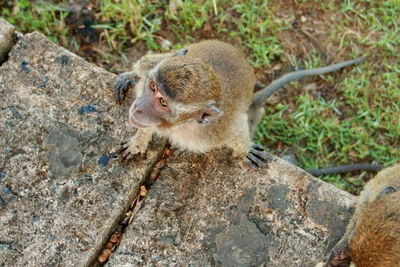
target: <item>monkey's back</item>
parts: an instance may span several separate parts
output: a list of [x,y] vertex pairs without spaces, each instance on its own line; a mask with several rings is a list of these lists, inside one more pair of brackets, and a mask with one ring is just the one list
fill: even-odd
[[[189,50],[187,54],[189,56],[197,57],[205,63],[211,66],[214,70],[221,83],[221,106],[228,108],[223,112],[246,112],[252,100],[252,97],[256,81],[253,69],[247,62],[243,54],[233,46],[224,42],[213,40],[208,40],[186,46]],[[228,101],[234,105],[225,105]]]
[[373,267],[377,267],[392,266],[390,267],[400,266],[400,191],[398,191],[384,196],[374,201],[365,207],[361,213],[356,226],[355,231],[351,239],[350,248],[352,259],[356,266]]

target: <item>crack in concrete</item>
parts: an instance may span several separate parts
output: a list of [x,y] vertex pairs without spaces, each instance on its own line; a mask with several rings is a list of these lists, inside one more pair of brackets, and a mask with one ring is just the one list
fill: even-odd
[[[121,240],[124,234],[126,229],[132,220],[130,217],[126,223],[126,214],[134,209],[136,205],[135,204],[139,196],[141,187],[145,186],[148,191],[149,191],[154,181],[154,175],[153,177],[154,170],[158,170],[159,166],[157,166],[160,161],[162,161],[165,156],[165,151],[167,146],[167,142],[165,140],[162,146],[154,160],[151,164],[146,170],[143,176],[143,180],[138,187],[134,188],[129,194],[129,199],[125,205],[120,211],[119,215],[98,244],[94,249],[92,255],[88,257],[87,262],[83,265],[86,267],[95,267],[102,266],[107,263],[108,259],[102,263],[99,262],[98,259],[100,257],[107,245],[113,237],[116,232],[120,232],[119,240]],[[119,241],[114,248],[113,246],[113,251],[118,247]],[[146,200],[144,196],[141,200],[142,201]]]

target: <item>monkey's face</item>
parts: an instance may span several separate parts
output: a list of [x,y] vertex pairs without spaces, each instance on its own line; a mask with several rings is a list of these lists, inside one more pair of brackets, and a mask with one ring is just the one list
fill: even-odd
[[156,83],[153,79],[149,78],[145,83],[145,87],[141,96],[134,101],[130,109],[129,114],[129,119],[132,124],[137,127],[140,128],[154,127],[166,122],[171,115],[172,114],[171,109],[169,106],[169,97],[160,90]]
[[220,96],[220,86],[212,69],[208,66],[195,59],[187,59],[184,57],[179,57],[164,61],[150,71],[144,86],[142,95],[135,100],[131,107],[129,114],[129,119],[133,125],[140,128],[153,127],[161,127],[166,128],[189,121],[197,122],[201,125],[207,124],[215,120],[224,113],[217,106]]

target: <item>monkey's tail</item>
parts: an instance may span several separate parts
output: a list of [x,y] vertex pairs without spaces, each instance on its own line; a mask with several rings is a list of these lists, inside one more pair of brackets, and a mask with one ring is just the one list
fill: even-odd
[[275,80],[269,85],[254,94],[252,103],[252,107],[256,108],[257,107],[264,105],[266,101],[275,91],[279,89],[286,84],[292,81],[300,79],[308,76],[319,75],[326,73],[332,72],[351,65],[361,63],[365,61],[365,57],[361,57],[359,58],[342,62],[324,67],[309,70],[305,70],[297,71],[286,74],[279,78]]
[[349,164],[347,165],[340,166],[329,168],[317,169],[309,170],[311,169],[306,170],[306,171],[314,176],[318,176],[330,174],[340,174],[355,171],[378,171],[384,168],[380,165],[376,164]]

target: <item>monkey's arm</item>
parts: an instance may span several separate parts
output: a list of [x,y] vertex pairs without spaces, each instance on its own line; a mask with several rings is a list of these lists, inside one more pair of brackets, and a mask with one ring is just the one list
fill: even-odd
[[134,136],[129,139],[125,142],[122,143],[120,148],[116,152],[121,155],[121,160],[124,161],[129,160],[134,156],[137,154],[143,154],[146,152],[148,145],[151,140],[154,130],[152,129],[138,129],[138,130]]
[[335,71],[348,66],[355,64],[361,63],[365,61],[365,57],[361,57],[356,59],[342,62],[324,67],[308,70],[304,70],[292,72],[284,75],[276,80],[274,80],[271,84],[264,88],[260,91],[254,94],[252,104],[255,108],[264,105],[266,101],[272,93],[279,89],[286,84],[292,81],[300,79],[308,76],[319,75]]

